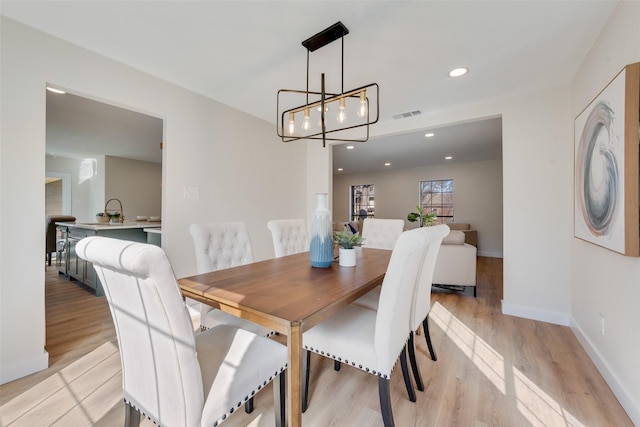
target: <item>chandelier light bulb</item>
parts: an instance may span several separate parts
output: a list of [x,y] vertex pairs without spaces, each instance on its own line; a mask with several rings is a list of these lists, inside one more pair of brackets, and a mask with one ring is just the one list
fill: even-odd
[[289,134],[293,135],[295,132],[295,120],[294,113],[290,113],[289,116]]
[[304,111],[304,121],[302,127],[302,128],[304,131],[308,131],[310,128],[310,112],[309,108],[306,108]]
[[[318,126],[322,127],[322,113],[321,115],[322,109],[320,105],[319,107],[318,105],[317,110],[320,114],[319,113]],[[328,105],[325,104],[325,110],[324,108],[325,115],[325,119],[326,121],[326,116],[329,109]]]
[[339,123],[343,123],[345,122],[347,117],[346,116],[345,100],[344,98],[340,98],[339,103],[339,109],[337,117],[337,119]]
[[361,118],[365,118],[367,115],[368,109],[367,107],[366,90],[364,90],[360,92],[360,104],[359,106],[357,115]]

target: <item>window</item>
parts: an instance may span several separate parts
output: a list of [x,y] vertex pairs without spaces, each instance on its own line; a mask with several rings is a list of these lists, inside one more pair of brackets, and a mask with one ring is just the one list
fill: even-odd
[[368,217],[374,217],[375,193],[375,188],[373,184],[369,184],[365,185],[355,185],[351,186],[350,203],[350,220],[352,221],[363,220]]
[[436,211],[438,216],[434,224],[444,224],[453,222],[454,213],[453,196],[454,187],[452,178],[447,180],[433,180],[420,182],[420,205],[425,212]]

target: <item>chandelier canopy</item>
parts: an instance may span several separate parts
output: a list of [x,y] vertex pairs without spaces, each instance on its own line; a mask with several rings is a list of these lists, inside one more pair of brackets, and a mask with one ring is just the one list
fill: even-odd
[[[344,91],[344,36],[350,32],[340,21],[302,42],[307,51],[307,61],[306,90],[279,89],[277,96],[277,133],[284,143],[303,139],[322,140],[324,148],[327,141],[364,142],[369,139],[369,126],[377,122],[379,117],[379,87],[377,83],[372,83],[350,90]],[[321,73],[320,91],[309,91],[309,63],[310,53],[338,39],[342,41],[341,76],[341,88],[339,93],[327,92],[325,86],[325,74]]]

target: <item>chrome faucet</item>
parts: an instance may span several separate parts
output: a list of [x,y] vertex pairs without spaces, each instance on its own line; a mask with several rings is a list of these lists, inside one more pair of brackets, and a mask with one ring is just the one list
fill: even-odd
[[107,210],[108,204],[112,201],[116,201],[119,203],[120,207],[119,212],[120,210],[119,221],[121,223],[123,223],[125,219],[124,215],[123,206],[120,200],[116,198],[111,198],[105,203],[104,212],[105,215],[109,216],[111,222],[113,222],[110,215],[108,214]]

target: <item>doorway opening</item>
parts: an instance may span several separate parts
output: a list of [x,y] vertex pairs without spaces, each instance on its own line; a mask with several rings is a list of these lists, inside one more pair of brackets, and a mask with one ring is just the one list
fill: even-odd
[[[73,93],[54,93],[46,91],[46,157],[45,161],[46,215],[60,214],[74,216],[77,222],[94,223],[98,213],[104,212],[106,203],[110,198],[118,198],[123,203],[125,220],[135,221],[138,216],[161,216],[163,192],[163,141],[165,125],[164,119]],[[44,292],[45,299],[49,298],[51,287],[68,281],[68,275],[59,273],[67,267],[64,262],[56,263],[46,269]],[[90,298],[97,298],[87,286],[78,288]],[[48,333],[45,339],[45,345],[52,345]]]

